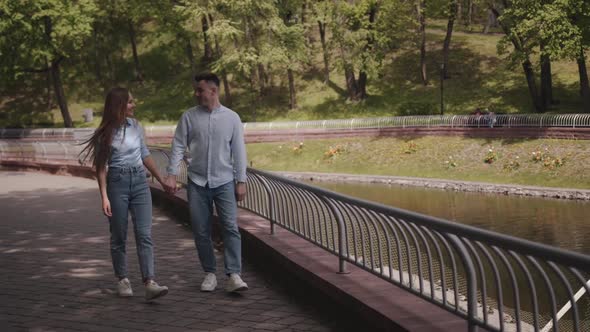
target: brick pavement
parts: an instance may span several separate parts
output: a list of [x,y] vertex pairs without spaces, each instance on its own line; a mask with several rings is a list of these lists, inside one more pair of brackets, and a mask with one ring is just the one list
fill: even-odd
[[198,286],[203,277],[190,232],[186,227],[172,220],[158,208],[154,210],[153,238],[155,245],[157,281],[170,287],[170,294],[151,304],[144,302],[133,235],[130,229],[128,244],[129,272],[135,295],[127,299],[118,298],[114,293],[115,279],[113,275],[108,247],[108,224],[100,211],[98,190],[95,181],[72,177],[20,172],[0,172],[0,331],[264,331],[336,331],[357,330],[354,319],[342,317],[320,305],[312,297],[296,296],[280,282],[280,277],[258,272],[245,260],[243,276],[251,289],[242,295],[232,295],[223,291],[222,258],[217,253],[219,289],[211,293],[201,293]]

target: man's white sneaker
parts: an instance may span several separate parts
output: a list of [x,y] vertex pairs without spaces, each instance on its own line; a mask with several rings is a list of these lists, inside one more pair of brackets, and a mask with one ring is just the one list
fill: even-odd
[[229,292],[237,292],[244,291],[248,289],[248,285],[242,280],[239,274],[233,273],[231,274],[230,274],[228,282],[226,286],[226,290]]
[[167,294],[168,292],[168,287],[158,285],[155,281],[151,280],[145,285],[145,299],[149,301],[163,296]]
[[216,275],[213,273],[206,273],[204,280],[201,285],[201,291],[206,292],[210,292],[214,291],[217,285]]
[[128,278],[124,278],[120,280],[119,281],[117,285],[117,290],[118,296],[123,297],[131,297],[133,296],[133,292],[129,281]]

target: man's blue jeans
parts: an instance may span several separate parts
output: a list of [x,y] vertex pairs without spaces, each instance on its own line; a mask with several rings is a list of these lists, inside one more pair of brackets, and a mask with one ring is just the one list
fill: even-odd
[[153,245],[151,237],[152,217],[152,200],[150,191],[143,166],[126,168],[110,168],[107,177],[107,193],[111,206],[112,217],[109,218],[111,235],[110,242],[110,248],[115,275],[121,279],[127,277],[126,243],[128,224],[128,213],[132,215],[137,252],[142,276],[144,281],[154,278],[154,264]]
[[235,186],[233,181],[218,187],[212,188],[199,186],[189,180],[187,189],[188,195],[191,222],[195,243],[202,266],[205,272],[215,273],[216,269],[216,263],[211,235],[212,221],[213,203],[215,203],[216,210],[222,227],[222,233],[224,244],[224,258],[225,272],[227,275],[241,272],[241,238],[237,224],[237,204],[235,196]]

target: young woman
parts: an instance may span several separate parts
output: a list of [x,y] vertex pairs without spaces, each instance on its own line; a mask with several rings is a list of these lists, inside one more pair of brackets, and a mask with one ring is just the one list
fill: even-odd
[[142,128],[134,116],[135,103],[132,96],[126,88],[114,88],[107,94],[102,120],[100,125],[89,140],[85,142],[86,146],[81,152],[86,160],[90,156],[96,171],[102,202],[103,213],[108,217],[110,225],[110,249],[114,271],[119,280],[117,286],[118,295],[124,297],[134,296],[127,274],[126,243],[129,212],[132,217],[140,267],[145,287],[145,298],[149,301],[167,294],[169,288],[157,284],[154,280],[154,259],[151,235],[152,217],[152,202],[150,189],[148,185],[144,165],[164,187],[164,182],[146,146]]

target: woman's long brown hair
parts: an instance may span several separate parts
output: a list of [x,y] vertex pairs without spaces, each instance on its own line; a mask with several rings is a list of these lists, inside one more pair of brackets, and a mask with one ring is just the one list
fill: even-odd
[[82,144],[86,145],[79,155],[84,155],[81,160],[85,161],[90,157],[93,166],[98,170],[103,169],[107,164],[109,160],[111,152],[111,145],[114,133],[125,121],[125,115],[129,98],[129,91],[124,88],[117,87],[110,90],[106,97],[102,119],[100,125],[89,139]]

